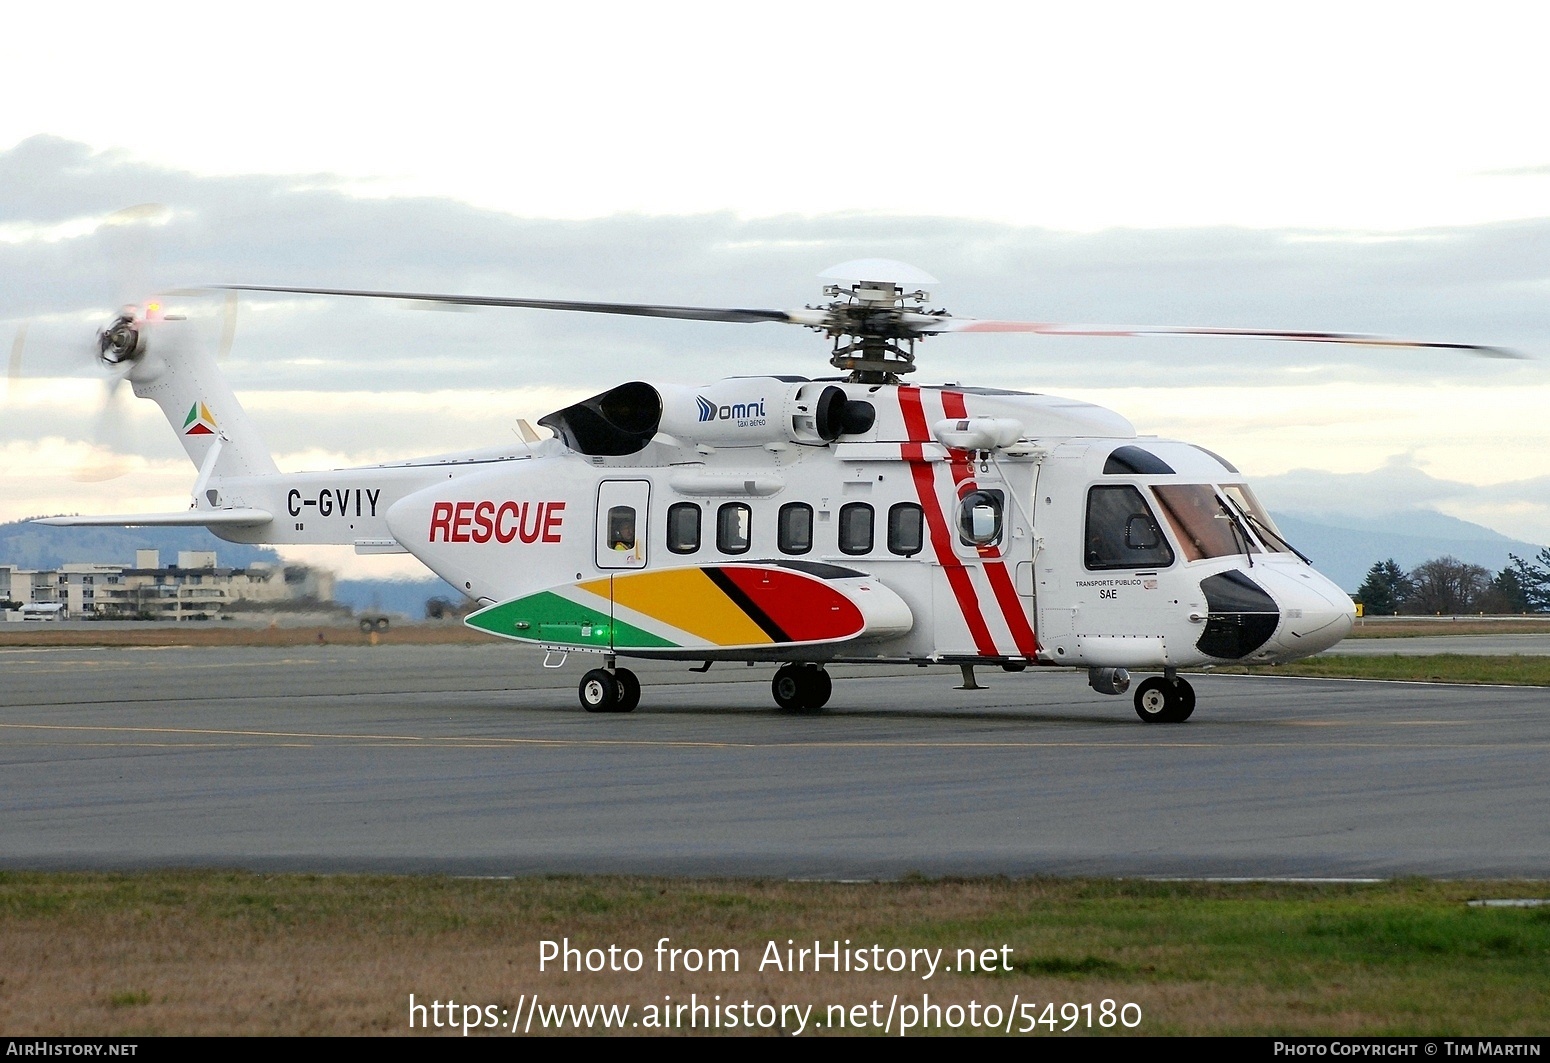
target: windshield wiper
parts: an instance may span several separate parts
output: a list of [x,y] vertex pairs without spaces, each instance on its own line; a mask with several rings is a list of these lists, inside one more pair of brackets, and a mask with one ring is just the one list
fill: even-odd
[[1254,563],[1252,552],[1252,540],[1246,529],[1241,523],[1232,508],[1218,495],[1219,506],[1222,514],[1229,522],[1234,538],[1235,544],[1241,546],[1242,553],[1247,557],[1249,567],[1253,567]]
[[1245,510],[1229,497],[1228,500],[1241,515],[1246,522],[1267,541],[1273,540],[1288,551],[1293,553],[1312,568],[1313,562],[1282,535],[1262,522],[1250,512]]

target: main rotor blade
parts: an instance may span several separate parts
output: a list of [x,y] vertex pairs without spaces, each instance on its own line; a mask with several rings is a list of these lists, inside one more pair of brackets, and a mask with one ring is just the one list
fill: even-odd
[[1105,326],[958,318],[919,315],[912,320],[920,333],[1033,333],[1056,336],[1125,337],[1165,335],[1207,336],[1426,349],[1456,350],[1484,357],[1507,359],[1527,359],[1531,356],[1508,348],[1465,343],[1410,340],[1366,334],[1306,331],[1180,326]]
[[7,372],[8,392],[15,388],[21,377],[22,363],[28,329],[30,322],[24,321],[19,327],[14,339]]
[[689,307],[641,304],[543,300],[398,292],[248,285],[216,286],[222,290],[376,298],[437,303],[449,305],[528,308],[661,318],[740,323],[772,322],[795,323],[791,314],[782,310]]

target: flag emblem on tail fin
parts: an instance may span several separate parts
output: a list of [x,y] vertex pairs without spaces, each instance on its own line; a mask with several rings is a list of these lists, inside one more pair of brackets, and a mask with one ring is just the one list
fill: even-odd
[[210,435],[216,434],[216,421],[213,415],[205,404],[196,401],[190,408],[183,427],[183,434],[187,436]]

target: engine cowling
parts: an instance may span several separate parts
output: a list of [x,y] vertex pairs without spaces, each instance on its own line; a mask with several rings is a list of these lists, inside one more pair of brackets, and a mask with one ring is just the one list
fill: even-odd
[[875,410],[869,401],[850,399],[843,388],[824,382],[784,380],[772,377],[729,378],[704,388],[662,387],[663,411],[661,430],[683,441],[723,447],[760,446],[774,441],[823,446],[843,435],[867,431],[875,419]]
[[779,442],[824,446],[843,435],[867,432],[875,422],[876,410],[868,400],[849,398],[845,389],[830,383],[770,377],[730,378],[702,388],[629,382],[544,417],[538,423],[553,428],[572,449],[587,455],[622,455],[641,451],[661,432],[682,443],[722,448],[757,447]]

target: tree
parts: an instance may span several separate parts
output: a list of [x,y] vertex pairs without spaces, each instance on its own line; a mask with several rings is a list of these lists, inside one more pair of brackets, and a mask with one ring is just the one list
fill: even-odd
[[1396,615],[1402,608],[1412,589],[1411,580],[1391,557],[1372,566],[1358,592],[1366,615]]
[[1521,589],[1525,609],[1532,612],[1550,611],[1550,548],[1542,548],[1536,556],[1536,563],[1526,561],[1514,554],[1509,554],[1512,570]]
[[1495,576],[1478,603],[1481,611],[1496,614],[1515,614],[1528,612],[1528,605],[1519,571],[1510,563]]
[[1406,602],[1404,611],[1413,614],[1455,614],[1476,611],[1491,580],[1491,573],[1481,566],[1461,561],[1450,555],[1425,562],[1410,573],[1413,589]]

